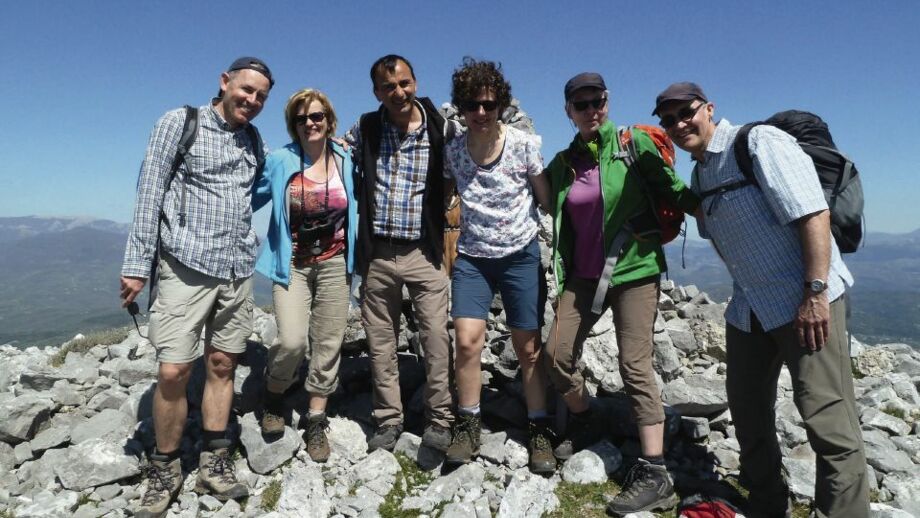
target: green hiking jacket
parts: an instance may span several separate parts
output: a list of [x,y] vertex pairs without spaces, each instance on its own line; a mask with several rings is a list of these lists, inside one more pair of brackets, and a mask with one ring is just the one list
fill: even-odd
[[[629,219],[650,209],[650,204],[637,175],[628,171],[624,161],[613,157],[620,151],[616,126],[609,120],[599,128],[598,156],[600,164],[600,179],[604,208],[603,240],[605,253],[618,231]],[[570,163],[570,153],[577,149],[579,138],[577,134],[568,149],[557,154],[546,168],[551,188],[551,213],[553,217],[553,233],[552,248],[553,266],[559,294],[563,293],[566,274],[573,254],[575,241],[571,222],[563,209],[566,198],[575,178],[575,172]],[[643,174],[650,189],[668,199],[676,206],[688,213],[692,213],[701,201],[661,158],[653,141],[643,130],[633,129],[632,133],[638,155],[638,171]],[[667,270],[659,234],[653,234],[641,240],[630,239],[623,248],[611,279],[612,286],[659,274]]]

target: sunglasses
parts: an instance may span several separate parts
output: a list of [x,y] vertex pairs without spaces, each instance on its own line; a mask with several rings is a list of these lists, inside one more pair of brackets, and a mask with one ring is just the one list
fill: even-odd
[[327,115],[323,112],[313,112],[305,115],[298,115],[294,118],[296,125],[305,125],[308,120],[316,123],[320,123],[324,121]]
[[478,112],[480,105],[486,113],[496,110],[499,105],[497,101],[492,101],[488,100],[484,101],[469,100],[467,101],[461,101],[459,106],[462,111],[469,112]]
[[574,101],[570,101],[575,110],[580,112],[586,110],[590,106],[597,110],[602,109],[606,105],[607,101],[607,97],[606,96],[595,99],[590,100]]
[[679,122],[686,122],[693,118],[700,109],[709,103],[701,103],[694,107],[686,106],[677,111],[676,116],[668,114],[660,118],[660,126],[666,130],[671,128]]

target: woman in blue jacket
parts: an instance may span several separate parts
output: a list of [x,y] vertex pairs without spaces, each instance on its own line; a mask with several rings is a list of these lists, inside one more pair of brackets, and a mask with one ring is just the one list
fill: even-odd
[[323,462],[330,456],[325,431],[328,425],[325,413],[327,398],[337,387],[340,354],[349,306],[349,282],[353,267],[357,216],[353,184],[353,164],[349,154],[328,138],[335,133],[337,120],[332,104],[321,91],[305,88],[291,96],[285,108],[287,130],[293,141],[267,157],[264,174],[257,181],[253,197],[254,211],[271,201],[272,211],[266,245],[257,261],[256,270],[273,280],[273,302],[279,337],[270,349],[262,428],[262,433],[269,436],[284,434],[283,394],[294,382],[309,345],[310,351],[309,369],[305,387],[310,396],[308,422],[304,437],[309,455],[314,461]]

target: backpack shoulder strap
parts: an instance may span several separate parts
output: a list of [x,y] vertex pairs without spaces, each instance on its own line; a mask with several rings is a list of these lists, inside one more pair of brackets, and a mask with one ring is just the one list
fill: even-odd
[[257,162],[256,177],[262,174],[265,162],[264,145],[259,132],[257,128],[251,123],[247,125],[246,131],[250,141],[254,148],[254,152]]
[[[182,133],[179,141],[177,144],[177,151],[171,168],[169,181],[167,183],[167,187],[173,180],[182,162],[186,162],[186,174],[190,174],[191,170],[188,164],[187,159],[188,154],[196,138],[199,124],[198,117],[198,108],[187,105],[185,106],[186,116]],[[180,206],[178,214],[178,222],[180,226],[185,226],[186,220],[186,183],[182,182],[180,198]]]
[[[379,144],[382,133],[382,113],[379,109],[378,111],[365,113],[360,117],[359,124],[359,129],[361,136],[361,141],[363,146],[370,150],[371,156],[376,159],[379,155]],[[364,167],[370,167],[368,164]]]
[[741,171],[747,180],[756,186],[758,185],[753,169],[753,163],[749,147],[749,134],[752,128],[765,123],[761,122],[755,122],[744,125],[737,133],[733,146],[733,150],[735,158]]
[[198,127],[198,109],[188,105],[184,106],[186,114],[181,136],[177,144],[177,151],[172,164],[170,176],[170,181],[182,162],[186,160],[186,157],[196,138]]

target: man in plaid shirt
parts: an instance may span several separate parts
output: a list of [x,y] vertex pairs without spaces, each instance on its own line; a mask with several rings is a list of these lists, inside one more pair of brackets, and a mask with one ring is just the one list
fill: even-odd
[[[123,307],[131,304],[142,290],[157,259],[157,295],[150,310],[149,339],[156,349],[159,367],[154,399],[155,453],[151,455],[147,472],[148,486],[135,515],[142,517],[163,516],[181,486],[180,443],[187,416],[186,388],[195,360],[204,355],[207,375],[202,402],[203,445],[196,490],[210,493],[222,500],[248,496],[248,488],[237,480],[225,435],[233,394],[233,375],[238,354],[244,351],[252,328],[252,283],[257,240],[251,225],[250,196],[259,157],[264,155],[257,133],[247,126],[261,111],[273,84],[271,72],[261,59],[246,57],[237,59],[221,76],[218,96],[198,110],[198,130],[193,144],[182,160],[171,183],[173,163],[186,118],[186,109],[168,111],[155,125],[140,172],[133,225],[128,240],[120,279]],[[198,338],[205,332],[203,349]]]
[[713,122],[714,106],[695,83],[673,83],[658,96],[654,112],[676,145],[691,153],[696,163],[691,186],[703,199],[696,217],[701,236],[712,241],[734,280],[733,296],[726,310],[727,395],[740,449],[741,481],[750,491],[746,517],[790,516],[789,489],[782,476],[782,457],[776,434],[775,401],[778,375],[785,363],[792,378],[794,399],[816,457],[815,512],[820,517],[867,517],[869,512],[866,462],[856,408],[846,329],[844,292],[854,282],[830,233],[830,214],[812,161],[789,134],[769,125],[753,126],[748,139],[757,185],[747,182],[735,158],[732,147],[740,128],[724,120]]
[[377,425],[376,433],[368,442],[369,449],[393,449],[403,429],[403,416],[396,351],[399,332],[403,285],[407,287],[415,310],[427,375],[425,394],[426,425],[421,444],[443,451],[449,446],[452,416],[449,377],[448,295],[449,281],[443,264],[444,201],[443,152],[446,140],[461,132],[459,125],[444,120],[428,98],[416,98],[417,83],[411,64],[402,56],[388,55],[376,60],[370,71],[375,96],[381,105],[377,111],[364,114],[345,137],[355,151],[360,177],[356,180],[358,204],[360,214],[356,250],[356,269],[363,277],[362,322],[366,332],[372,366],[373,394],[373,412]]

